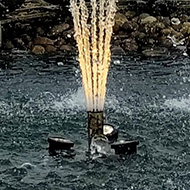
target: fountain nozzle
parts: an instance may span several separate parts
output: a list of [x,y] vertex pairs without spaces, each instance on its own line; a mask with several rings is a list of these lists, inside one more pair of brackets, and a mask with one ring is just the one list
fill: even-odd
[[89,112],[91,111],[87,112],[88,116],[88,135],[89,149],[89,153],[91,149],[91,144],[93,137],[98,136],[104,136],[103,133],[103,126],[104,120],[103,111],[95,112]]

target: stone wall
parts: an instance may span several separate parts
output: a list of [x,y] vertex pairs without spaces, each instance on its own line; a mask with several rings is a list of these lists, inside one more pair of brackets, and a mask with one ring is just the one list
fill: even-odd
[[[166,1],[162,0],[150,1],[122,1],[118,5],[118,11],[116,15],[114,30],[112,41],[112,50],[113,54],[125,54],[139,52],[148,55],[157,55],[163,52],[178,50],[182,51],[182,53],[188,53],[188,50],[190,38],[190,16],[187,11],[189,8],[185,1],[180,4],[186,6],[176,6],[176,1]],[[48,3],[41,0],[33,0],[34,5],[25,3],[17,11],[9,13],[4,20],[3,29],[3,40],[2,49],[9,50],[14,48],[28,51],[35,54],[40,54],[66,52],[76,52],[77,50],[74,38],[74,34],[72,18],[68,10],[68,7],[62,6],[52,6],[51,0],[48,0]],[[59,4],[58,0],[53,3],[55,4]],[[31,2],[32,0],[25,0]]]

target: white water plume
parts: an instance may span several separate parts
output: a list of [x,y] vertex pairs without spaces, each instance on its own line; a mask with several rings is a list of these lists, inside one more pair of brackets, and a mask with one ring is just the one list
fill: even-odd
[[91,0],[89,8],[84,0],[70,0],[70,10],[72,14],[73,18],[75,33],[75,38],[77,42],[78,46],[79,56],[79,60],[82,77],[83,84],[85,95],[87,107],[87,111],[102,111],[104,107],[106,91],[107,78],[110,62],[111,53],[110,52],[110,43],[113,30],[114,20],[116,9],[116,0]]

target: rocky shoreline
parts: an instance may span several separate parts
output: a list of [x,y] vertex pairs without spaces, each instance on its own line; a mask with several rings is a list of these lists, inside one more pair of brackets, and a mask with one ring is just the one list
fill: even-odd
[[[134,8],[128,5],[119,8],[115,18],[115,22],[114,31],[112,39],[112,53],[118,55],[133,53],[137,52],[142,53],[146,56],[159,56],[171,50],[180,52],[185,55],[189,54],[190,34],[190,16],[182,9],[177,9],[170,13],[165,14],[160,11],[158,12],[149,12],[141,6],[141,10],[134,10]],[[64,52],[76,52],[77,50],[76,43],[74,37],[74,32],[72,18],[67,7],[59,6],[42,1],[33,1],[33,5],[31,0],[27,0],[20,8],[10,13],[7,17],[2,20],[3,24],[2,33],[2,45],[1,50],[10,50],[14,49],[23,50],[36,54],[46,54]]]

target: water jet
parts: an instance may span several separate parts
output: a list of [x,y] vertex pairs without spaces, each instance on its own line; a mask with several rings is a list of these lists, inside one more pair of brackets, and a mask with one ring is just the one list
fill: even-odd
[[[105,148],[107,143],[116,141],[118,136],[118,131],[114,127],[109,125],[105,125],[104,116],[103,112],[105,100],[107,79],[108,73],[111,57],[110,44],[113,31],[114,21],[116,10],[116,0],[90,0],[90,6],[87,6],[85,0],[70,0],[70,10],[73,17],[74,26],[75,34],[75,38],[77,42],[79,55],[79,63],[81,71],[83,86],[85,94],[87,110],[88,126],[88,132],[89,152],[93,150],[101,152],[101,145]],[[124,148],[127,146],[123,146]]]

